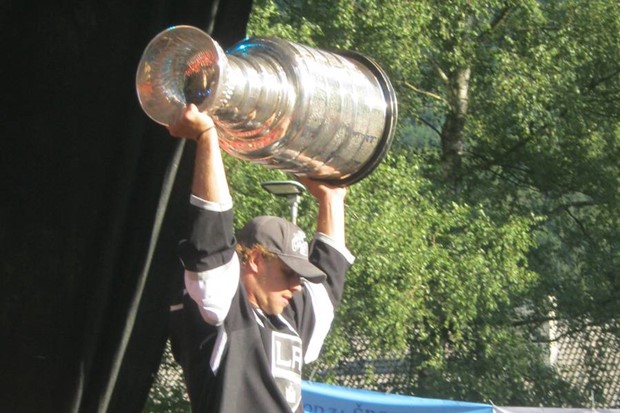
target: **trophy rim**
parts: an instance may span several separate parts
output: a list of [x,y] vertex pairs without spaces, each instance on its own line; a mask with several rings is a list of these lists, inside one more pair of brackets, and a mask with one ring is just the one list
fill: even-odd
[[335,53],[355,61],[364,65],[376,78],[380,85],[385,98],[386,106],[386,113],[383,133],[378,144],[373,153],[363,166],[356,171],[344,177],[336,178],[313,178],[332,185],[351,185],[356,183],[370,175],[380,164],[388,153],[394,139],[398,113],[397,97],[394,89],[387,75],[380,65],[371,58],[361,53],[352,51],[337,51]]
[[[197,27],[189,25],[175,25],[167,28],[156,34],[149,42],[145,48],[140,58],[135,78],[135,84],[138,100],[143,110],[151,119],[160,124],[166,126],[168,125],[169,119],[163,119],[157,111],[152,110],[149,101],[146,97],[148,94],[141,92],[141,86],[145,83],[140,80],[145,70],[145,66],[148,65],[152,52],[167,38],[171,37],[173,33],[181,33],[185,32],[200,37],[207,49],[213,52],[218,58],[213,66],[216,68],[216,76],[213,85],[213,91],[204,101],[197,105],[200,110],[206,110],[211,107],[219,96],[220,80],[224,71],[223,66],[227,65],[227,59],[225,53],[217,42],[208,33]],[[173,112],[172,107],[178,107],[188,102],[179,102],[175,104],[171,102],[170,107],[169,114]]]

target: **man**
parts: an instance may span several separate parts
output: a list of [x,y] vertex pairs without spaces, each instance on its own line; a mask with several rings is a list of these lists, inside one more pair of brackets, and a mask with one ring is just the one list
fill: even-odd
[[179,254],[185,270],[185,290],[182,312],[182,349],[179,356],[194,413],[211,412],[239,413],[258,412],[302,412],[301,393],[301,366],[316,359],[332,321],[335,308],[341,300],[345,274],[354,259],[345,246],[344,209],[345,188],[334,187],[308,179],[301,180],[319,203],[316,235],[309,249],[303,232],[292,223],[277,217],[256,217],[234,237],[232,203],[216,131],[212,119],[189,104],[169,126],[170,135],[196,141],[196,152],[190,204],[192,224],[189,236],[180,243]]

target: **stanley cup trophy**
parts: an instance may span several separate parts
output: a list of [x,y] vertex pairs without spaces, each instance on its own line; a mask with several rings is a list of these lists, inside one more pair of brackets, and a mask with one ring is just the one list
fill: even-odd
[[337,185],[355,183],[370,174],[384,157],[392,142],[397,116],[396,94],[383,70],[369,58],[355,53],[331,53],[276,38],[252,38],[238,43],[225,53],[213,39],[198,28],[187,26],[176,26],[162,32],[152,39],[144,52],[137,71],[136,86],[141,106],[148,116],[162,125],[167,125],[180,108],[191,102],[214,119],[222,149],[234,157]]

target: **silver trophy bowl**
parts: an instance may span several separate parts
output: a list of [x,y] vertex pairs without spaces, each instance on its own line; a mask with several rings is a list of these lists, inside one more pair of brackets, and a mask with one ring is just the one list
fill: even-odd
[[390,147],[397,119],[397,102],[394,90],[384,71],[371,59],[353,52],[328,52],[276,38],[251,38],[238,43],[225,53],[213,39],[200,29],[189,26],[175,26],[162,32],[152,39],[144,52],[137,71],[136,86],[140,103],[146,114],[156,122],[166,126],[180,108],[192,103],[212,117],[217,129],[222,149],[232,156],[274,168],[334,184],[352,184],[364,178],[378,166]]

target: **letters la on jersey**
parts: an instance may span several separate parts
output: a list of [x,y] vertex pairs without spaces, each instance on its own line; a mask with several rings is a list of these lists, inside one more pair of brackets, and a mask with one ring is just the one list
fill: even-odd
[[303,358],[301,341],[300,337],[279,333],[273,330],[272,335],[272,358],[272,374],[281,393],[293,411],[297,409],[301,400],[301,378]]

